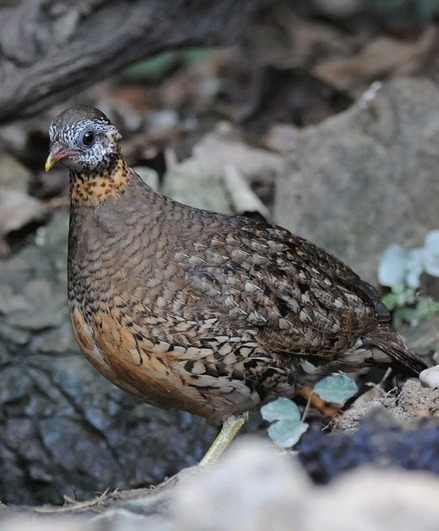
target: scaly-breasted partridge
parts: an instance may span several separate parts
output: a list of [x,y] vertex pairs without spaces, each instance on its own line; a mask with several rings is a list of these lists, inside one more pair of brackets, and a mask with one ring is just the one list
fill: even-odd
[[84,106],[63,111],[50,125],[51,150],[46,163],[47,171],[59,160],[69,167],[71,203],[68,270],[68,296],[73,327],[77,342],[93,366],[116,385],[160,407],[181,409],[206,418],[213,423],[223,423],[223,431],[206,461],[216,457],[243,423],[239,415],[275,397],[294,395],[296,387],[311,383],[336,370],[352,371],[371,365],[398,364],[416,374],[426,366],[407,349],[403,340],[389,326],[389,315],[374,289],[340,261],[314,245],[283,228],[240,216],[228,216],[197,209],[177,202],[154,191],[128,166],[121,153],[119,132],[102,112]]

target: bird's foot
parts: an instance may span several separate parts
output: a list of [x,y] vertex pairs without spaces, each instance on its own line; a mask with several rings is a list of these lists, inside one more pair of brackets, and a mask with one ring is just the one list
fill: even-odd
[[219,433],[199,464],[202,466],[210,465],[216,463],[230,444],[234,439],[242,427],[248,420],[248,412],[240,415],[228,417],[223,424]]

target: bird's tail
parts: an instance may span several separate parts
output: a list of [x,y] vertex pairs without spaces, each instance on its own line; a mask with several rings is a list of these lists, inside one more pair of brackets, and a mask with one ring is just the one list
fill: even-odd
[[414,352],[410,351],[402,337],[390,328],[382,326],[376,329],[367,336],[363,337],[363,346],[368,349],[377,349],[384,353],[391,358],[400,369],[404,369],[417,377],[424,369],[428,368],[427,364],[421,359]]

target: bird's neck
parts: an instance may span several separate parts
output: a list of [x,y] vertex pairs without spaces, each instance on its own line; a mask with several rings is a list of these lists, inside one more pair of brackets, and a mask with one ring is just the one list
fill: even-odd
[[114,163],[108,166],[102,171],[87,171],[79,172],[75,170],[70,170],[70,194],[72,203],[88,206],[97,206],[108,200],[119,198],[131,179],[131,175],[127,164],[121,156],[114,160]]

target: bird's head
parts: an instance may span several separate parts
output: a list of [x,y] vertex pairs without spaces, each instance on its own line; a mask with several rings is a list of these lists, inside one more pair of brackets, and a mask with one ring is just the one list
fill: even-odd
[[59,114],[52,122],[49,129],[50,141],[50,152],[45,165],[46,172],[50,170],[59,162],[76,172],[83,174],[92,173],[103,173],[111,168],[120,156],[120,143],[121,135],[117,129],[101,111],[88,107],[81,106],[68,109]]

